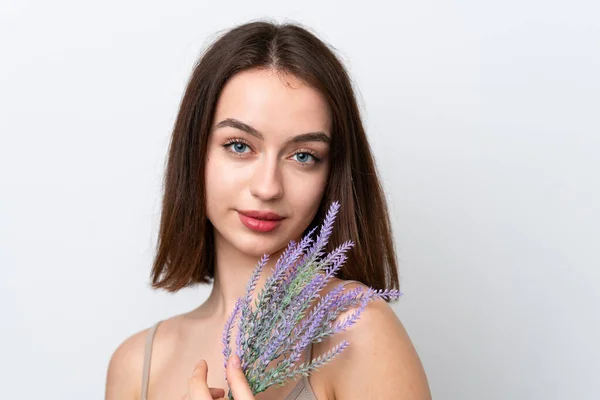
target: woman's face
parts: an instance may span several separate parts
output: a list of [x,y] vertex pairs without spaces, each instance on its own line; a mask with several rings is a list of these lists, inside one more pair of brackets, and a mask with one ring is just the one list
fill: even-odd
[[[271,254],[287,246],[290,239],[299,240],[302,234],[316,215],[325,187],[329,171],[329,143],[331,139],[331,118],[329,106],[319,92],[305,85],[293,77],[281,75],[271,70],[254,69],[241,72],[232,77],[225,85],[218,100],[209,140],[205,179],[206,185],[207,216],[215,228],[215,238],[218,244],[223,239],[243,253],[259,258],[265,253]],[[283,218],[275,228],[269,231],[257,231],[245,225],[239,212],[249,210],[277,212]],[[245,219],[251,226],[255,221]]]

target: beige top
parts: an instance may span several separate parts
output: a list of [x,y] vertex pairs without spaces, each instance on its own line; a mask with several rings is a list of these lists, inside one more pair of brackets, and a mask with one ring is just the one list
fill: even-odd
[[[152,326],[147,335],[146,341],[143,367],[142,390],[141,400],[147,400],[147,396],[149,380],[152,347],[154,335],[158,326],[163,321],[159,321]],[[307,376],[302,376],[288,396],[283,400],[318,400],[311,386]],[[307,348],[308,355],[307,359],[310,360],[312,356],[312,342]],[[358,281],[348,280],[343,283],[344,286],[349,283]]]

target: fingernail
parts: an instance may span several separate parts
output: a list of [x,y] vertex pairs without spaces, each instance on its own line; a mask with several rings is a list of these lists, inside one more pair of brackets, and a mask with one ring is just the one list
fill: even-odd
[[204,360],[200,360],[195,366],[193,371],[196,371],[200,366],[203,361]]
[[240,360],[238,356],[236,355],[234,355],[231,359],[230,361],[233,367],[238,368],[241,366]]

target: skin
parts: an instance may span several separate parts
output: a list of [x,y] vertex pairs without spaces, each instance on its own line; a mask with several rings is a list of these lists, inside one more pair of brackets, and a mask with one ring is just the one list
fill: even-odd
[[[331,117],[329,108],[321,94],[290,76],[284,76],[272,70],[250,70],[235,75],[224,87],[217,105],[210,139],[206,168],[206,185],[207,217],[215,227],[216,263],[215,279],[212,291],[206,303],[197,311],[219,317],[224,324],[237,298],[243,295],[251,270],[247,267],[255,264],[265,254],[271,254],[269,265],[265,268],[257,286],[262,288],[271,268],[291,239],[298,241],[316,214],[324,191],[329,170],[329,144],[323,141],[311,141],[290,144],[289,139],[304,133],[320,132],[330,140]],[[272,210],[284,217],[281,226],[270,232],[258,234],[241,224],[237,210]],[[261,137],[254,136],[235,126],[227,126],[223,121],[234,119],[252,127]],[[236,387],[244,393],[242,399],[253,398],[242,373]],[[201,363],[196,370],[204,375],[205,363]],[[196,376],[196,385],[190,388],[202,386],[204,381]],[[206,397],[209,393],[205,390],[199,390]],[[233,392],[236,385],[231,382]]]
[[[233,118],[251,126],[262,134],[263,140],[229,126],[213,129],[210,136],[205,178],[206,182],[207,217],[215,227],[216,261],[215,279],[212,291],[202,310],[225,321],[233,308],[237,298],[243,296],[251,269],[264,254],[271,254],[269,266],[274,266],[277,258],[292,239],[298,240],[316,215],[324,191],[329,169],[329,144],[317,141],[284,145],[287,140],[299,134],[320,131],[330,137],[331,118],[328,105],[319,93],[290,77],[284,77],[271,70],[252,70],[236,74],[224,87],[217,105],[213,126],[217,126],[222,121]],[[236,210],[273,210],[285,218],[279,227],[269,233],[256,233],[242,224]],[[239,144],[226,144],[231,140],[245,141]],[[306,152],[312,152],[320,158],[319,162]],[[264,268],[262,284],[270,269]]]
[[[254,292],[260,291],[280,255],[292,239],[297,242],[316,214],[324,192],[330,168],[328,143],[321,141],[286,143],[290,138],[309,132],[319,132],[331,139],[331,112],[322,95],[293,77],[270,70],[249,70],[237,74],[228,81],[219,97],[209,138],[205,177],[206,187],[207,217],[215,228],[216,263],[214,284],[207,300],[196,309],[161,322],[154,340],[149,398],[200,400],[224,398],[228,385],[237,400],[254,399],[242,370],[229,360],[224,379],[220,341],[222,329],[238,298],[245,294],[245,287],[258,260],[265,254],[271,255]],[[325,353],[345,339],[352,343],[346,350],[310,376],[310,384],[319,400],[398,398],[416,400],[431,398],[423,367],[403,326],[387,303],[379,299],[368,304],[357,323],[347,330],[313,345],[313,358]],[[115,352],[109,365],[106,400],[139,399],[139,387],[146,329],[127,339]],[[269,233],[254,232],[240,222],[237,210],[272,210],[285,217],[280,226]],[[295,382],[291,382],[282,387],[272,387],[255,397],[260,400],[281,400],[292,390]],[[260,132],[262,139],[222,122],[230,119],[240,121]],[[343,282],[335,277],[321,294]],[[366,286],[359,283],[349,283],[345,290]],[[339,316],[338,321],[348,318],[352,309]],[[234,326],[232,337],[237,334]]]

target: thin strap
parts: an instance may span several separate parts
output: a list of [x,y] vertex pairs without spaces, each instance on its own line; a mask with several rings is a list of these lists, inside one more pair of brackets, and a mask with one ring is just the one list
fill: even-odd
[[358,283],[362,283],[362,282],[355,280],[346,280],[348,281],[344,281],[342,284],[342,286],[344,286],[350,283],[354,282]]
[[145,350],[144,357],[143,366],[142,385],[142,389],[141,400],[146,400],[147,396],[149,382],[149,378],[151,362],[153,339],[155,335],[156,330],[161,321],[156,322],[148,332],[146,336]]

